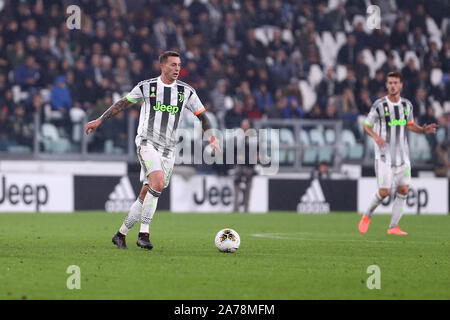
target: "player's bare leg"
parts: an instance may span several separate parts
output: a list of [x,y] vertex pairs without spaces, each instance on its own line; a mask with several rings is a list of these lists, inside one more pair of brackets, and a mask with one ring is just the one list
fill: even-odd
[[408,186],[398,186],[396,195],[393,206],[392,212],[392,216],[391,220],[387,234],[402,235],[407,235],[407,233],[401,230],[398,224],[402,216],[404,211],[404,207],[406,200],[408,192]]
[[359,226],[359,232],[363,234],[365,234],[368,230],[371,218],[376,208],[382,203],[383,199],[387,197],[390,193],[390,189],[386,188],[380,188],[376,193],[368,209],[363,215],[360,221]]
[[164,174],[162,170],[158,170],[150,173],[147,178],[148,178],[149,186],[143,205],[141,220],[141,226],[137,242],[137,246],[150,250],[154,247],[153,246],[149,237],[149,230],[151,221],[156,210],[157,204],[158,199],[164,187]]
[[119,230],[112,239],[112,242],[120,249],[127,249],[126,242],[126,236],[128,232],[139,220],[139,215],[141,214],[142,210],[143,203],[148,190],[148,185],[144,184],[141,189],[140,193],[137,200],[133,204],[130,209],[122,225]]

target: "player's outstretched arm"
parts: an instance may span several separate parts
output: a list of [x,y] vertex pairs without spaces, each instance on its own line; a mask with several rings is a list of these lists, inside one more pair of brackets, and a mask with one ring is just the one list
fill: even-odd
[[436,129],[440,126],[437,124],[433,123],[428,125],[426,124],[422,126],[423,127],[417,125],[417,124],[413,122],[408,124],[407,125],[408,130],[412,131],[416,133],[428,134],[432,134],[436,133]]
[[115,116],[115,115],[119,113],[125,109],[133,105],[134,103],[130,101],[125,97],[122,98],[116,102],[109,108],[98,118],[94,120],[87,123],[85,127],[85,131],[88,135],[95,131],[100,125],[103,121]]
[[[203,112],[197,115],[197,116],[200,121],[201,121],[202,125],[203,133],[209,132],[207,131],[212,128],[210,121],[205,112]],[[215,137],[211,135],[212,136],[208,137],[208,140],[210,144],[213,149],[218,151],[221,152],[220,143],[219,145],[219,140],[215,138]]]

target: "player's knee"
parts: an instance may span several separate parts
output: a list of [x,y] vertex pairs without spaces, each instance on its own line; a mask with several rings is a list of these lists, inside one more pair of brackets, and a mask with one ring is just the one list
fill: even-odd
[[151,182],[150,188],[155,191],[161,193],[163,191],[164,185],[164,180],[162,179],[156,179]]
[[402,195],[407,195],[409,190],[408,187],[409,186],[399,186],[397,189],[397,193],[401,194]]
[[390,195],[390,189],[379,189],[378,194],[379,192],[379,196],[382,198],[385,198]]

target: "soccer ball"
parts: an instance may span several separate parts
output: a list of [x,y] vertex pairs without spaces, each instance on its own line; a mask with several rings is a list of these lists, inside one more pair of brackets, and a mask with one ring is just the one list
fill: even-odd
[[225,229],[220,230],[217,234],[215,238],[215,244],[218,250],[222,252],[226,252],[230,253],[234,252],[239,248],[240,244],[240,237],[238,233],[234,230],[229,228],[225,228]]

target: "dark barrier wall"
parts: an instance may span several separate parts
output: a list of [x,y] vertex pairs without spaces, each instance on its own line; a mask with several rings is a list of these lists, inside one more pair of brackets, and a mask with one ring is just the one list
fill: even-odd
[[[74,176],[74,202],[75,210],[105,210],[111,212],[127,212],[134,201],[136,200],[142,185],[139,180],[139,174],[135,174],[131,173],[126,176]],[[168,186],[163,192],[158,201],[158,210],[169,210],[170,206],[170,189]]]
[[283,210],[305,212],[353,211],[357,211],[357,180],[299,180],[277,179],[271,179],[269,182],[269,210]]

